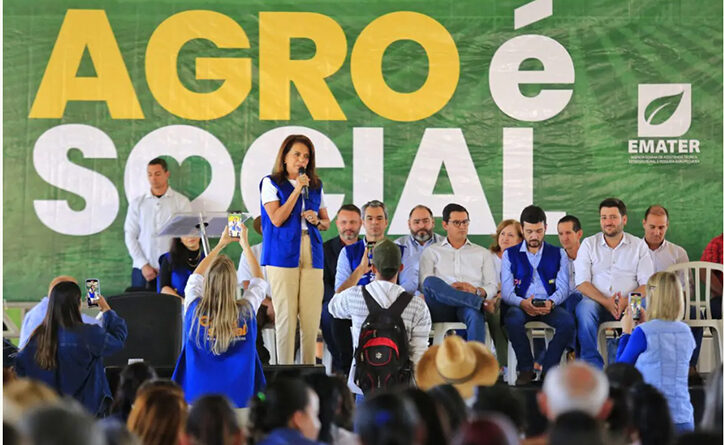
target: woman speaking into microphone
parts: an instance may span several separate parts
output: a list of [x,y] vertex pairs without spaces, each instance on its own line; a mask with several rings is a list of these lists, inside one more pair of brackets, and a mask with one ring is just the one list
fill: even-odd
[[278,364],[292,364],[294,360],[294,347],[297,318],[300,324],[302,363],[314,365],[316,339],[321,315],[323,292],[323,250],[320,230],[328,230],[330,223],[324,200],[321,180],[316,175],[314,146],[308,137],[301,135],[290,135],[282,143],[275,162],[272,174],[265,177],[261,183],[261,216],[263,236],[262,255],[262,265],[266,266],[268,280],[271,287],[272,301],[276,317],[275,321]]

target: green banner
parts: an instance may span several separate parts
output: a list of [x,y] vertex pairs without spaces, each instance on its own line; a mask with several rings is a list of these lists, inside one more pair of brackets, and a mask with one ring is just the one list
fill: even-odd
[[[652,203],[666,206],[670,215],[669,239],[685,248],[693,260],[722,228],[722,3],[718,1],[643,0],[429,1],[316,2],[199,0],[127,1],[14,0],[3,3],[4,19],[4,299],[38,300],[55,274],[100,278],[105,295],[117,294],[130,284],[131,260],[124,243],[123,225],[129,200],[148,188],[144,165],[156,155],[170,161],[171,186],[190,198],[197,211],[259,210],[258,181],[269,172],[282,138],[295,131],[309,135],[316,145],[319,171],[332,215],[344,203],[383,199],[390,208],[390,237],[407,233],[407,213],[416,203],[428,204],[439,217],[445,204],[458,201],[470,210],[472,241],[488,246],[496,224],[533,202],[547,210],[549,240],[556,243],[555,222],[566,213],[580,217],[586,237],[599,231],[598,202],[609,196],[621,198],[629,208],[627,231],[642,237],[643,211]],[[324,239],[336,236],[334,225]],[[238,259],[239,248],[228,253]]]

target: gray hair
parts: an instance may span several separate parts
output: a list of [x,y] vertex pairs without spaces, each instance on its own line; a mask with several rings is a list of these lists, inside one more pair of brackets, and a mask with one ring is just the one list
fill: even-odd
[[363,220],[364,220],[366,213],[367,208],[382,208],[385,218],[385,220],[388,220],[388,212],[386,207],[384,203],[378,200],[371,200],[362,206],[361,211],[361,215]]
[[106,445],[106,441],[101,428],[90,415],[86,413],[78,403],[73,400],[66,399],[60,404],[46,406],[33,411],[20,422],[20,431],[34,444],[57,445],[73,444],[78,445]]
[[557,366],[548,372],[543,385],[543,391],[547,400],[548,416],[553,419],[563,413],[575,410],[580,410],[594,417],[598,416],[608,397],[609,385],[606,375],[601,371],[582,361],[575,361],[563,366]]

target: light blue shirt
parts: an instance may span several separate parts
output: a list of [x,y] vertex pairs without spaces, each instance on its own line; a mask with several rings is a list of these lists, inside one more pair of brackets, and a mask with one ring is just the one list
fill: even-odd
[[[21,326],[19,341],[19,349],[22,349],[26,344],[33,332],[43,321],[46,315],[48,306],[48,297],[46,296],[35,306],[27,312]],[[93,324],[102,326],[102,321],[81,312],[81,317],[84,324]]]
[[[406,254],[407,248],[405,246],[402,261],[403,269],[398,276],[399,285],[404,288],[407,293],[417,294],[417,278],[418,280],[417,266],[413,270],[408,268],[404,261]],[[338,257],[337,266],[335,277],[335,292],[349,277],[353,271],[350,266],[350,263],[347,254],[348,249],[342,248]],[[374,275],[369,271],[370,281],[374,281]],[[363,241],[366,248],[367,245],[367,241],[365,237]],[[419,254],[417,257],[417,263],[419,263]]]
[[[561,304],[567,298],[569,291],[568,258],[564,249],[560,249],[561,257],[559,268],[556,278],[556,290],[553,294],[549,296],[537,270],[537,268],[541,260],[544,246],[542,243],[536,254],[531,253],[527,248],[527,244],[524,240],[520,248],[520,252],[525,252],[528,260],[533,268],[532,279],[530,286],[527,291],[527,295],[534,295],[534,299],[551,299],[556,306]],[[511,271],[511,265],[509,257],[510,248],[503,253],[502,259],[501,272],[501,293],[503,301],[512,306],[519,306],[523,299],[515,293],[514,277]]]
[[423,251],[428,247],[432,245],[437,244],[445,240],[445,237],[433,232],[432,238],[422,245],[411,235],[404,236],[397,239],[395,243],[404,247],[404,254],[402,259],[402,263],[404,267],[403,272],[406,276],[409,286],[401,282],[401,286],[408,292],[420,295],[421,293],[418,288],[419,280],[419,261]]

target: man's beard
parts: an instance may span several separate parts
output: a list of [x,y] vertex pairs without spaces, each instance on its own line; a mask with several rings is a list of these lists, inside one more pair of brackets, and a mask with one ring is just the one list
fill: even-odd
[[540,247],[541,243],[541,241],[539,240],[532,240],[528,242],[527,241],[528,246],[533,247]]
[[414,239],[419,242],[423,243],[426,242],[432,238],[432,233],[431,229],[430,231],[422,229],[414,233],[413,234]]
[[346,230],[341,233],[342,238],[346,240],[347,241],[351,241],[357,238],[358,236],[356,232],[352,230]]
[[[617,237],[623,230],[623,226],[616,226],[613,228],[604,228],[603,232],[606,237],[610,237],[613,238]],[[608,230],[613,230],[613,232],[612,233],[608,233],[607,229]]]

